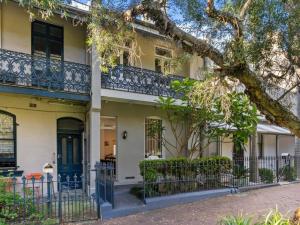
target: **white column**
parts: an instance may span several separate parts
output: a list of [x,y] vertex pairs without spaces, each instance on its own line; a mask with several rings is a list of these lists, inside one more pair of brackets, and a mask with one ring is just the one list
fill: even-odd
[[[99,57],[94,46],[92,49],[92,61],[91,66],[92,64],[91,85],[91,99],[89,113],[88,111],[89,117],[89,160],[90,168],[93,170],[96,162],[100,160],[100,121],[101,99],[101,73],[99,65]],[[90,186],[92,193],[95,187],[95,171],[91,171],[90,176]]]

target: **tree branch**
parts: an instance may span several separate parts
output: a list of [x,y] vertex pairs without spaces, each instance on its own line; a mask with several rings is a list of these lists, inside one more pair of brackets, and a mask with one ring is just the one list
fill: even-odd
[[221,23],[229,23],[234,29],[235,30],[236,38],[242,37],[243,36],[242,25],[240,19],[228,13],[222,12],[216,9],[214,5],[214,0],[207,0],[207,6],[206,11],[209,17],[213,18],[220,22]]
[[135,6],[130,9],[125,11],[123,14],[124,19],[129,22],[132,22],[136,16],[140,15],[144,15],[154,21],[157,29],[162,34],[172,38],[176,42],[180,42],[185,45],[194,52],[197,52],[200,56],[204,57],[208,57],[215,62],[218,66],[222,67],[224,64],[224,60],[223,56],[220,51],[213,46],[209,44],[206,40],[199,39],[193,36],[188,33],[177,27],[175,23],[171,21],[165,13],[161,10],[161,6],[158,1],[145,0],[140,4]]
[[243,6],[240,11],[240,16],[239,14],[240,19],[244,19],[247,12],[250,7],[250,6],[252,2],[252,0],[247,0]]

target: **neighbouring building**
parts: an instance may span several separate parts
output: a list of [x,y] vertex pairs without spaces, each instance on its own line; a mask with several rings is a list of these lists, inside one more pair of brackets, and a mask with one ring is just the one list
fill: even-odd
[[[0,169],[15,169],[24,175],[41,171],[46,162],[54,165],[54,180],[60,173],[64,180],[67,175],[71,176],[83,174],[94,176],[92,169],[97,160],[115,161],[116,169],[116,184],[129,184],[139,182],[141,178],[138,166],[140,161],[150,156],[166,158],[171,157],[161,144],[161,134],[157,133],[154,137],[147,135],[146,129],[157,124],[165,128],[165,135],[173,142],[170,127],[163,112],[157,105],[158,96],[174,96],[169,84],[172,80],[187,77],[197,79],[197,75],[205,65],[205,60],[198,56],[193,56],[180,68],[170,72],[177,76],[163,76],[161,72],[169,67],[165,61],[183,52],[156,31],[153,25],[142,22],[136,22],[136,38],[143,52],[141,59],[142,69],[137,65],[130,65],[126,48],[120,58],[120,65],[107,74],[101,74],[97,54],[86,45],[87,27],[85,23],[74,23],[77,14],[89,14],[88,6],[68,6],[69,15],[67,19],[55,16],[46,21],[40,18],[30,21],[28,13],[14,1],[0,2]],[[294,154],[294,137],[288,130],[269,124],[265,120],[257,127],[258,155],[279,155],[283,153]],[[234,155],[232,143],[219,141],[210,147],[207,155],[224,155],[232,158]]]

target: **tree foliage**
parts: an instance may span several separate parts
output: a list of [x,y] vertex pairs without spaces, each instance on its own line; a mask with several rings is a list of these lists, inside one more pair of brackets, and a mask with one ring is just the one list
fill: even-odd
[[[256,107],[250,103],[249,99],[245,94],[234,91],[227,91],[219,95],[217,89],[221,86],[210,86],[216,91],[210,90],[211,94],[209,96],[209,102],[206,95],[201,93],[207,93],[209,80],[203,81],[198,81],[187,79],[181,81],[174,81],[171,86],[180,97],[179,99],[160,97],[159,103],[163,111],[166,112],[167,120],[171,127],[172,137],[177,141],[174,143],[169,140],[167,136],[163,136],[163,143],[166,149],[171,153],[176,153],[176,156],[187,156],[191,158],[201,156],[204,151],[212,141],[219,137],[229,137],[236,143],[243,146],[247,142],[250,135],[255,131],[258,120]],[[195,92],[199,93],[196,96]]]

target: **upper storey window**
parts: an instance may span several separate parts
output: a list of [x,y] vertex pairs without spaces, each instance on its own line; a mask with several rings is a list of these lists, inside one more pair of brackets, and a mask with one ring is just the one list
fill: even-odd
[[61,27],[42,22],[38,21],[34,21],[32,24],[32,54],[35,56],[40,56],[49,58],[54,59],[63,60],[63,28]]
[[155,71],[161,73],[170,73],[171,71],[171,62],[170,62],[172,58],[172,51],[168,49],[159,47],[155,47]]

